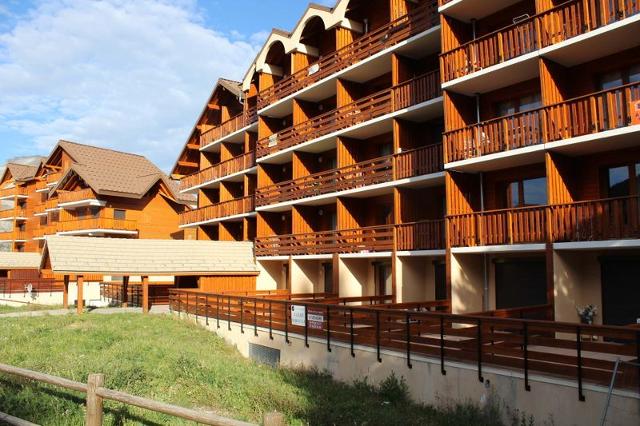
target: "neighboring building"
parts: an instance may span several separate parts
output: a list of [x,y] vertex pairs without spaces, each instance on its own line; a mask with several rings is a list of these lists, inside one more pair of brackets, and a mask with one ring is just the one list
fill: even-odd
[[292,32],[273,30],[241,84],[220,80],[199,119],[173,172],[182,179],[182,191],[199,194],[199,209],[183,214],[182,227],[198,228],[198,239],[254,240],[259,268],[258,289],[287,289],[294,293],[327,292],[342,296],[391,295],[397,302],[449,299],[454,313],[537,306],[541,317],[577,322],[576,306],[595,304],[602,309],[595,321],[611,324],[636,323],[640,288],[627,278],[640,274],[640,218],[638,200],[640,176],[640,22],[635,2],[522,0],[485,1],[454,0],[339,0],[334,8],[310,5]]
[[21,252],[26,250],[29,239],[29,234],[27,229],[29,216],[33,214],[29,200],[33,187],[32,183],[38,170],[38,166],[19,164],[10,162],[6,166],[0,181],[0,251]]

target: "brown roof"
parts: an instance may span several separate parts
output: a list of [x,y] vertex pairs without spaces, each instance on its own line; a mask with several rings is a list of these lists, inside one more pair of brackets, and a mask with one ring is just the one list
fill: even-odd
[[240,82],[223,78],[219,78],[217,85],[221,86],[225,88],[233,94],[240,99],[244,99],[245,95],[242,89],[242,83]]
[[181,202],[185,201],[183,197],[178,197],[175,185],[171,183],[168,177],[156,166],[144,156],[60,140],[54,151],[59,147],[66,151],[74,162],[65,176],[60,180],[60,184],[72,173],[76,174],[99,195],[106,195],[133,198],[143,198],[156,183],[161,181],[166,185],[175,200]]
[[28,165],[13,163],[8,163],[7,168],[14,180],[18,181],[32,179],[36,174],[38,170],[38,166],[34,165]]

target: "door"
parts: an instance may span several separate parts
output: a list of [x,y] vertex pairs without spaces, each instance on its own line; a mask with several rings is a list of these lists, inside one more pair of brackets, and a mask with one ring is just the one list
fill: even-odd
[[601,259],[602,307],[602,319],[604,324],[609,325],[625,325],[636,324],[640,317],[640,287],[639,282],[640,278],[640,257],[607,257]]
[[496,309],[505,309],[529,306],[546,305],[547,300],[546,264],[544,258],[534,258],[530,259],[512,259],[501,261],[495,263],[495,275]]
[[375,263],[375,272],[376,292],[376,296],[391,295],[393,291],[392,286],[392,269],[390,263]]
[[448,299],[447,291],[446,286],[446,264],[442,262],[434,262],[434,271],[435,275],[434,279],[435,285],[435,300],[444,300]]

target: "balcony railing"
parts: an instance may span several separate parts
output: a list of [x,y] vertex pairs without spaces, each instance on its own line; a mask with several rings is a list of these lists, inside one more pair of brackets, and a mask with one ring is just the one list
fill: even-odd
[[27,233],[24,231],[19,230],[15,229],[10,231],[0,232],[0,240],[5,241],[25,241],[29,238],[27,238]]
[[52,223],[50,224],[44,225],[40,225],[40,227],[34,230],[33,233],[34,238],[42,238],[48,235],[55,235],[57,232],[57,225],[56,223]]
[[450,243],[452,247],[461,247],[531,243],[596,241],[640,238],[640,205],[638,196],[586,201],[556,205],[529,207],[452,215],[447,218]]
[[251,195],[246,197],[231,200],[200,208],[196,210],[185,212],[180,215],[180,225],[182,226],[205,222],[209,221],[237,215],[250,213],[255,210],[255,195]]
[[99,217],[97,218],[79,218],[72,220],[58,222],[56,225],[57,232],[94,231],[92,230],[103,231],[124,231],[133,232],[138,231],[137,221],[115,219],[111,217]]
[[279,202],[289,201],[383,183],[430,173],[434,173],[443,170],[442,153],[442,144],[438,144],[386,156],[323,172],[256,189],[256,203],[259,207]]
[[388,89],[381,91],[349,104],[320,115],[304,122],[285,129],[267,138],[261,139],[257,145],[257,154],[259,158],[319,137],[366,122],[381,116],[439,97],[442,93],[439,82],[439,71],[435,70]]
[[640,99],[640,83],[633,83],[587,95],[548,106],[486,121],[460,129],[447,132],[443,135],[445,150],[445,162],[457,161],[510,150],[621,128],[633,124],[631,104]]
[[256,122],[257,120],[257,108],[254,107],[233,117],[217,126],[210,129],[202,133],[200,137],[200,146],[203,147],[212,143],[244,128]]
[[60,191],[57,200],[58,204],[63,204],[83,201],[96,199],[97,197],[94,191],[90,188],[86,188],[81,190],[64,192]]
[[27,214],[26,209],[17,207],[13,208],[12,208],[4,210],[0,210],[0,219],[16,218],[20,217],[21,218],[26,218]]
[[58,198],[54,198],[52,199],[48,199],[44,204],[44,209],[46,210],[50,210],[57,209],[58,207],[58,203],[59,199]]
[[0,198],[3,198],[16,197],[20,196],[24,197],[29,195],[27,189],[27,187],[23,186],[16,186],[10,188],[0,189]]
[[255,158],[255,151],[252,151],[214,165],[191,175],[187,176],[181,180],[180,186],[181,190],[185,190],[193,188],[220,178],[252,168],[256,165]]
[[366,34],[347,46],[327,55],[321,57],[315,62],[293,74],[285,77],[270,87],[259,92],[258,108],[262,109],[271,104],[321,80],[401,42],[439,24],[439,18],[436,1],[428,1],[426,4],[378,29]]
[[466,43],[441,55],[441,60],[444,82],[450,81],[537,50],[566,40],[623,19],[640,12],[640,4],[635,0],[570,0],[551,9]]
[[444,220],[427,220],[412,223],[366,227],[353,229],[262,237],[256,239],[256,256],[308,255],[343,253],[362,253],[388,251],[392,251],[394,246],[394,233],[396,234],[398,250],[418,250],[441,249],[445,248],[444,231]]

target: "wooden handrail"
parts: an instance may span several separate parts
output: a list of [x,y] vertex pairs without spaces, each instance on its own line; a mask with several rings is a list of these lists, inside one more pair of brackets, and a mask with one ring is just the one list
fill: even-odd
[[255,209],[255,195],[249,195],[249,196],[221,202],[213,205],[207,206],[194,210],[185,212],[180,214],[180,225],[192,225],[190,224],[205,222],[210,220],[219,219],[226,217],[249,213],[253,212]]
[[258,141],[256,151],[257,157],[259,158],[313,139],[318,138],[336,131],[351,127],[356,124],[363,123],[384,115],[439,97],[441,94],[439,70],[435,70],[421,75],[387,89],[382,90],[355,101],[347,105],[339,107],[303,122],[286,128]]
[[274,85],[260,91],[258,97],[258,108],[262,109],[271,104],[341,70],[353,65],[379,52],[437,25],[439,21],[436,0],[430,0],[423,5],[382,27],[372,31],[355,40],[346,46],[320,58],[306,67],[277,81]]
[[153,400],[106,388],[102,386],[104,375],[89,375],[88,384],[75,381],[56,376],[4,364],[0,364],[0,372],[38,382],[45,383],[61,388],[87,394],[86,426],[97,426],[102,424],[103,412],[102,398],[133,406],[208,425],[221,426],[256,426],[252,424],[224,417],[211,413],[190,409]]
[[66,232],[86,230],[108,230],[129,231],[133,232],[138,230],[138,226],[137,221],[133,220],[116,219],[112,217],[101,216],[99,217],[93,217],[79,218],[57,222],[56,226],[57,232]]
[[[635,359],[640,349],[640,334],[636,328],[616,326],[592,325],[531,319],[500,318],[482,315],[460,315],[435,311],[411,311],[411,307],[379,306],[350,306],[310,301],[294,301],[266,298],[245,297],[202,292],[187,292],[174,288],[170,292],[170,309],[179,315],[185,313],[196,318],[211,319],[228,324],[234,323],[242,329],[249,327],[271,335],[276,329],[288,343],[292,335],[307,342],[309,337],[322,340],[330,351],[333,340],[351,346],[352,354],[356,345],[372,347],[380,357],[382,349],[403,353],[410,367],[413,354],[434,358],[439,356],[442,374],[446,374],[446,363],[452,361],[475,365],[480,379],[485,364],[524,372],[524,385],[528,387],[528,377],[531,372],[577,380],[577,396],[584,398],[583,383],[609,384],[616,358]],[[637,391],[640,373],[637,368],[618,372],[624,379],[619,382],[632,391]],[[295,304],[314,314],[314,320],[305,320],[303,324],[293,321],[291,309]]]
[[640,99],[640,83],[635,82],[609,89],[587,94],[546,106],[484,121],[458,129],[448,131],[443,134],[443,140],[445,155],[445,162],[457,161],[489,154],[528,146],[542,144],[631,125],[631,112],[628,106],[630,102]]
[[0,198],[13,197],[24,196],[28,196],[29,194],[26,186],[15,186],[8,188],[0,189]]
[[0,278],[0,294],[4,295],[8,294],[27,293],[28,287],[26,286],[31,285],[32,291],[42,293],[63,292],[63,284],[62,282],[52,278],[37,278],[31,279]]
[[189,189],[226,176],[230,174],[237,173],[251,168],[256,165],[255,158],[255,150],[247,152],[204,169],[184,177],[180,182],[180,189],[183,190]]
[[628,17],[640,11],[640,5],[627,0],[622,8],[618,3],[612,8],[607,0],[570,0],[525,19],[482,36],[440,54],[444,83],[463,76],[471,74],[482,69],[566,40]]
[[243,128],[249,126],[257,121],[257,108],[253,107],[232,117],[224,122],[205,131],[200,136],[200,146],[203,147],[212,143],[242,129]]

